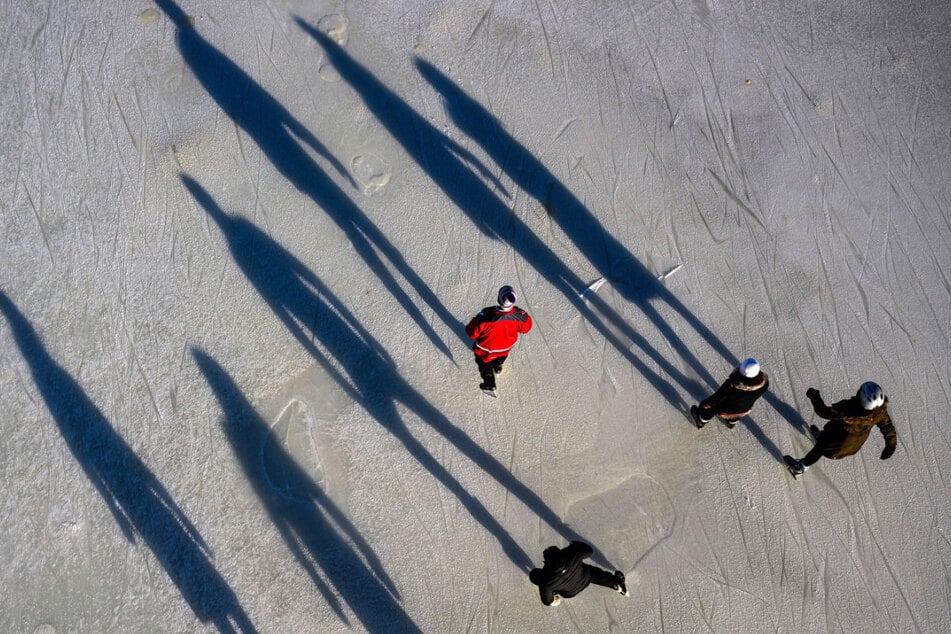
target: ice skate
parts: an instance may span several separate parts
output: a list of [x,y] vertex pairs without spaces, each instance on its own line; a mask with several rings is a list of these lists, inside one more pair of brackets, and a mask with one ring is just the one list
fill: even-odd
[[620,594],[626,597],[630,597],[629,592],[626,586],[624,574],[620,571],[615,571],[614,575],[617,580],[617,584],[614,589]]
[[721,422],[729,429],[733,429],[737,426],[738,422],[738,419],[732,420],[725,419],[721,418]]
[[494,398],[498,397],[497,391],[495,387],[490,387],[486,384],[482,383],[479,387],[485,394]]
[[706,422],[701,420],[699,413],[698,407],[694,405],[690,409],[690,413],[693,420],[698,429],[702,429]]
[[801,460],[796,459],[788,455],[784,455],[783,458],[789,471],[797,479],[809,468],[803,464]]

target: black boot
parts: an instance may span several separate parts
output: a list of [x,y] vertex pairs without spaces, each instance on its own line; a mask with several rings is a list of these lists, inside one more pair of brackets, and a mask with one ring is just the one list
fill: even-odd
[[693,420],[698,429],[701,429],[705,425],[707,421],[703,421],[700,417],[698,407],[694,405],[690,409],[690,413]]
[[623,573],[619,570],[614,573],[617,583],[615,586],[615,590],[620,594],[624,596],[629,597],[630,596],[625,583],[625,577]]

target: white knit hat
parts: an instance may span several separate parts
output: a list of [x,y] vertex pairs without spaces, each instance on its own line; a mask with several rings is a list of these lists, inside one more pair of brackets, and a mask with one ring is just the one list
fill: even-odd
[[753,378],[757,376],[760,372],[760,366],[756,359],[752,358],[747,358],[739,365],[739,371],[744,377]]

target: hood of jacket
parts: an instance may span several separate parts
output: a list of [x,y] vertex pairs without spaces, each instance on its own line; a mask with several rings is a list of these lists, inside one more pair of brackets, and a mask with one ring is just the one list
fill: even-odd
[[761,371],[757,376],[750,378],[744,376],[735,370],[730,376],[731,387],[741,391],[755,391],[762,388],[766,384],[768,377],[766,373]]

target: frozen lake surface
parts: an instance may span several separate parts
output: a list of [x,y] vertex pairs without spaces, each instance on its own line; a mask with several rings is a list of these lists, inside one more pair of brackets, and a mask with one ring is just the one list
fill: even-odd
[[[207,631],[336,632],[948,631],[951,626],[951,437],[947,415],[951,402],[951,4],[787,2],[491,0],[84,2],[3,3],[0,137],[0,474],[0,630],[7,632]],[[795,481],[780,460],[811,448],[809,386],[830,402],[850,397],[866,379],[880,383],[900,439],[894,457],[881,461],[882,435],[875,429],[859,455],[820,462]],[[482,394],[464,325],[510,283],[536,325],[514,348],[494,400]],[[547,547],[574,539],[594,545],[593,564],[627,573],[630,599],[596,586],[557,607],[544,607],[527,575]],[[772,388],[738,427],[694,427],[686,413],[749,355],[759,359]]]

